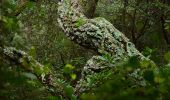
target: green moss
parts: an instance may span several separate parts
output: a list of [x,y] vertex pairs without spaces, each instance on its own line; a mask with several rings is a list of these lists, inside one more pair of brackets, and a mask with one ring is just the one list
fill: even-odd
[[76,21],[75,26],[78,27],[79,27],[86,23],[86,20],[82,18],[80,18]]

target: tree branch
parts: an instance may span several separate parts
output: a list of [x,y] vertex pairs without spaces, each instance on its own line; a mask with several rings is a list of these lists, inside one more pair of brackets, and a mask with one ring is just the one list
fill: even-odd
[[28,5],[28,2],[32,1],[30,2],[38,2],[40,0],[18,0],[17,2],[17,6],[15,11],[13,11],[15,12],[11,14],[14,16],[18,16],[26,7],[27,3]]
[[65,97],[65,95],[64,90],[62,86],[53,75],[51,71],[48,67],[49,66],[45,66],[41,64],[34,59],[26,53],[23,51],[15,49],[17,48],[11,47],[7,47],[3,48],[0,48],[2,50],[0,50],[4,57],[8,60],[12,62],[14,62],[20,65],[22,69],[23,69],[27,72],[29,72],[35,75],[39,81],[39,82],[43,84],[46,89],[52,94],[57,96],[61,95],[61,96]]
[[113,26],[112,24],[105,19],[100,17],[92,19],[88,19],[82,12],[83,12],[83,8],[78,2],[78,0],[63,0],[65,1],[59,3],[58,12],[59,16],[58,21],[59,25],[70,39],[76,43],[86,48],[87,48],[91,49],[95,51],[100,55],[92,57],[86,64],[82,72],[82,77],[78,83],[75,89],[77,93],[80,93],[86,90],[88,88],[83,88],[83,82],[86,82],[85,78],[89,75],[92,75],[93,73],[97,73],[104,69],[109,68],[109,66],[105,66],[102,64],[106,61],[102,61],[103,63],[100,63],[101,59],[101,55],[106,54],[112,56],[113,60],[113,66],[111,67],[115,67],[114,65],[120,61],[125,60],[130,57],[135,56],[142,60],[147,60],[154,64],[152,61],[142,55],[135,47],[133,43],[131,43],[127,37]]
[[96,8],[98,1],[99,0],[79,0],[80,3],[83,8],[83,13],[84,13],[86,17],[91,18],[93,18],[95,13]]
[[60,26],[69,38],[73,41],[79,44],[84,47],[92,49],[100,54],[109,54],[116,57],[120,59],[129,57],[133,56],[137,56],[140,58],[145,58],[135,47],[133,43],[131,43],[127,37],[113,26],[112,24],[105,19],[100,17],[100,18],[89,19],[83,14],[79,12],[82,12],[81,7],[79,4],[76,8],[77,2],[75,5],[75,1],[77,0],[71,0],[70,3],[60,3],[59,6],[58,10],[59,16],[58,21]]

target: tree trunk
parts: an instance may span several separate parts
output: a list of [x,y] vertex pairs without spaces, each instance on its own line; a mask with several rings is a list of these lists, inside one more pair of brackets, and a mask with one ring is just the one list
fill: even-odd
[[98,1],[99,0],[79,0],[80,3],[83,9],[82,9],[85,16],[89,18],[93,18],[95,13],[96,8]]
[[73,41],[87,48],[92,49],[100,54],[104,54],[106,53],[121,59],[121,58],[125,58],[131,56],[138,56],[141,58],[145,58],[135,47],[133,43],[131,43],[127,37],[126,37],[119,31],[109,22],[105,19],[100,17],[92,19],[88,19],[82,12],[82,7],[79,5],[77,0],[71,0],[69,3],[69,0],[66,2],[64,2],[60,3],[60,5],[58,9],[59,16],[58,21],[60,26],[69,38]]
[[78,0],[67,0],[60,2],[58,9],[58,12],[59,16],[58,21],[59,25],[70,39],[76,43],[86,48],[92,49],[93,50],[98,53],[98,55],[93,57],[88,61],[84,67],[82,74],[82,77],[78,83],[75,89],[76,93],[80,93],[86,90],[86,88],[81,84],[84,84],[86,80],[86,76],[90,75],[105,69],[109,67],[107,66],[106,66],[102,63],[99,62],[104,62],[101,55],[105,55],[105,54],[109,55],[113,57],[113,67],[118,62],[126,59],[133,56],[137,56],[139,59],[143,60],[143,59],[151,61],[143,56],[135,47],[133,43],[131,43],[127,37],[113,26],[110,22],[105,19],[100,17],[91,19],[87,18],[83,13],[83,7],[79,4]]
[[[82,76],[80,80],[77,84],[75,88],[76,95],[77,94],[79,94],[88,89],[84,83],[86,83],[86,77],[93,74],[101,71],[102,70],[109,68],[109,66],[107,66],[107,62],[104,61],[102,55],[108,55],[114,57],[112,67],[117,64],[117,62],[121,61],[133,56],[137,56],[141,60],[145,59],[150,61],[150,60],[146,58],[135,48],[134,44],[130,42],[128,38],[118,30],[109,22],[106,19],[98,17],[99,18],[88,19],[83,13],[83,7],[79,4],[78,0],[62,0],[59,4],[58,11],[59,17],[58,19],[59,25],[70,39],[75,42],[84,47],[87,48],[91,49],[98,53],[98,55],[93,57],[87,61],[86,65],[84,67],[82,72]],[[57,83],[56,78],[52,77],[52,75],[51,71],[46,71],[48,67],[46,67],[35,60],[30,56],[24,52],[20,50],[18,50],[14,48],[5,47],[1,48],[0,46],[0,54],[2,54],[11,61],[17,62],[23,69],[36,75],[39,81],[45,86],[47,90],[53,90],[54,95],[58,95],[59,94],[65,97],[65,94],[62,87]],[[38,73],[37,71],[38,68]]]

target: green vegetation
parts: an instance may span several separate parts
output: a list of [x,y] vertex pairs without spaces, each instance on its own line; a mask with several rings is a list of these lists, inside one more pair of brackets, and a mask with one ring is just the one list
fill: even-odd
[[[143,55],[155,62],[157,66],[154,65],[148,61],[141,61],[136,57],[129,58],[125,61],[122,61],[113,66],[113,57],[109,55],[102,55],[102,59],[110,69],[106,69],[93,74],[86,77],[87,83],[83,85],[88,88],[85,92],[79,95],[76,95],[74,90],[77,83],[82,76],[81,75],[83,67],[90,58],[96,54],[94,51],[81,47],[68,39],[58,25],[57,20],[58,16],[57,11],[58,3],[54,0],[24,0],[28,2],[22,6],[20,4],[23,0],[1,0],[0,7],[0,100],[76,100],[113,100],[126,99],[131,100],[135,99],[146,100],[168,100],[170,97],[170,2],[166,0],[99,0],[95,14],[98,20],[103,17],[110,21],[116,27],[124,33],[135,45],[137,49],[142,52]],[[25,51],[28,55],[23,57],[22,63],[18,63],[17,59],[11,59],[5,56],[3,50],[6,47],[13,47],[19,50]],[[45,85],[50,83],[42,84],[40,77],[47,78],[44,76],[49,74],[53,74],[51,75],[56,78],[56,80],[50,79],[49,80],[55,81],[56,90],[54,90],[53,86]],[[86,20],[79,18],[74,24],[79,27],[86,23]],[[39,62],[44,66],[43,68],[36,65],[35,62]],[[18,54],[15,58],[22,56]]]
[[82,18],[78,18],[80,19],[76,20],[75,25],[77,27],[79,27],[86,23],[86,21]]

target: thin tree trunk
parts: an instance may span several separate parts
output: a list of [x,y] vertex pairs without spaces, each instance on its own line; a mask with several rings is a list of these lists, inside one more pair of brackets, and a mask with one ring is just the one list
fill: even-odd
[[165,29],[165,19],[163,13],[161,17],[161,19],[160,17],[162,31],[166,44],[170,45],[168,44],[170,44],[170,39],[166,30]]
[[[162,8],[162,12],[160,13],[162,13],[160,19],[162,31],[166,44],[170,45],[170,36],[166,30],[165,29],[165,17],[166,19],[164,12],[164,8]],[[163,0],[162,3],[165,4],[166,4],[166,0]]]
[[123,20],[122,30],[123,32],[127,32],[126,29],[126,15],[128,3],[128,0],[124,0],[124,4],[123,13],[123,17],[122,22]]
[[93,18],[95,13],[96,8],[98,1],[99,0],[79,0],[80,3],[83,9],[82,8],[84,15],[85,13],[85,16],[89,18]]

